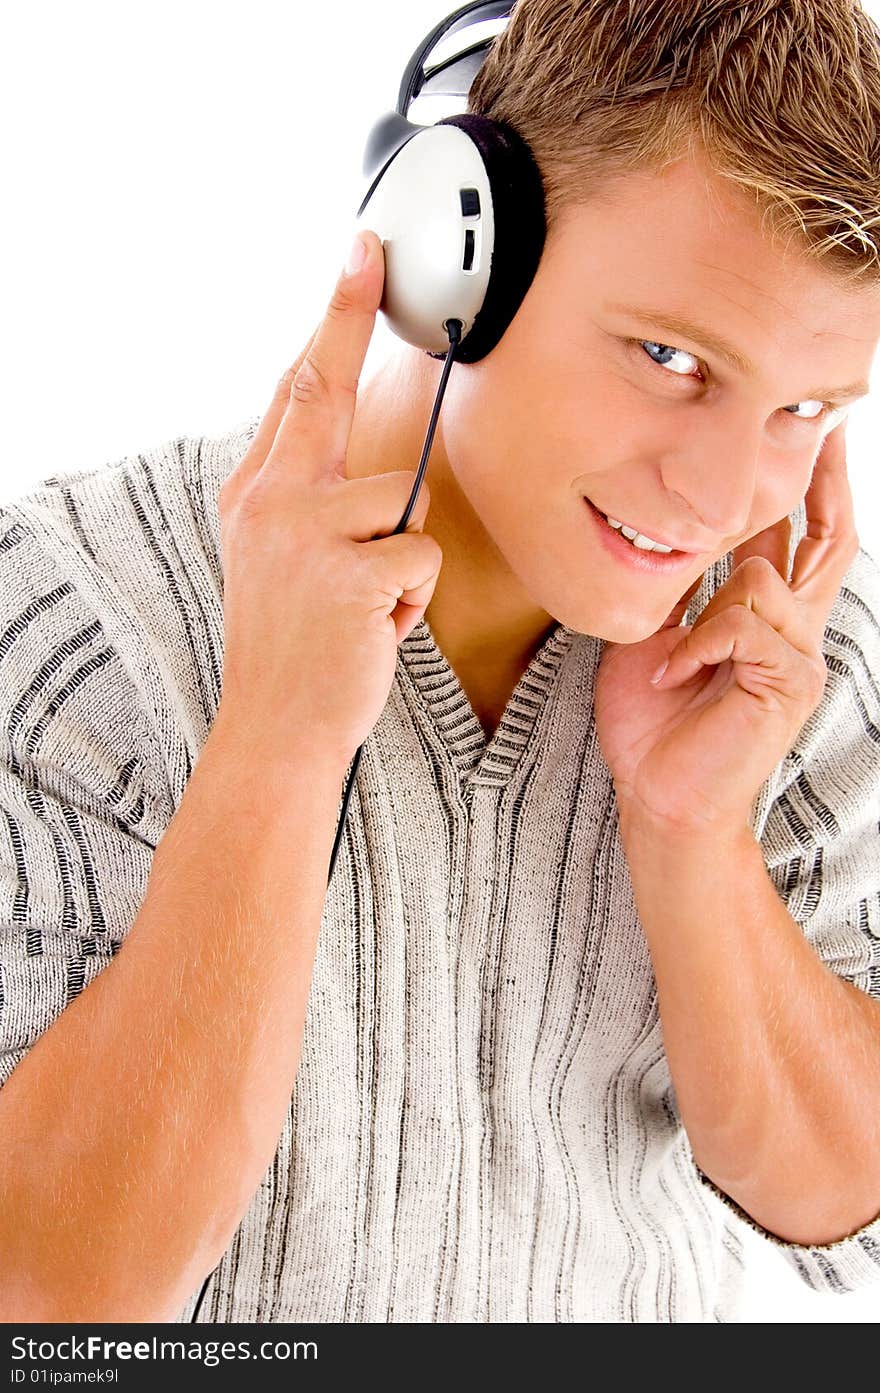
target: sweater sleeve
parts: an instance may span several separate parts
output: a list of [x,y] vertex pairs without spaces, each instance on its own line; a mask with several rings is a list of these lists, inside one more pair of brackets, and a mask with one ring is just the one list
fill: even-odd
[[108,965],[122,944],[142,902],[156,844],[167,821],[167,811],[147,776],[152,729],[129,670],[98,614],[71,580],[62,556],[41,543],[11,503],[0,509],[0,1090],[37,1040],[80,992]]
[[39,1037],[118,952],[144,900],[153,854],[179,804],[216,712],[222,680],[223,644],[222,577],[216,493],[254,435],[259,419],[242,422],[218,437],[183,436],[97,467],[59,473],[0,506],[0,1089]]
[[[862,547],[847,572],[826,624],[823,645],[828,675],[821,703],[805,724],[779,771],[760,838],[768,871],[784,903],[819,956],[833,972],[880,1002],[880,567]],[[755,1231],[771,1242],[811,1289],[845,1294],[880,1281],[880,1214],[856,1231],[832,1243],[808,1246],[787,1242],[760,1225],[697,1167],[701,1181]],[[880,1194],[880,1157],[871,1157]],[[880,1012],[878,1008],[878,1055],[880,1051]]]

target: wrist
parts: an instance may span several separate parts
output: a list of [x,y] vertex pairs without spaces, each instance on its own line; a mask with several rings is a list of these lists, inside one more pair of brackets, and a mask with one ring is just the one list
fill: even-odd
[[666,864],[672,858],[717,857],[728,851],[738,855],[744,848],[756,845],[751,825],[745,820],[692,823],[673,822],[653,813],[643,806],[629,802],[618,804],[620,837],[629,859],[661,857]]
[[670,827],[649,817],[635,816],[621,822],[621,838],[638,916],[652,949],[663,942],[671,931],[680,936],[685,925],[704,924],[707,916],[727,911],[742,900],[759,880],[763,882],[768,877],[762,849],[748,825],[689,828]]
[[257,719],[250,719],[240,712],[222,708],[221,702],[199,759],[219,759],[236,767],[243,777],[251,776],[263,783],[289,785],[302,790],[303,779],[340,789],[351,763],[351,757],[330,748],[309,734],[300,739],[283,741],[268,732]]

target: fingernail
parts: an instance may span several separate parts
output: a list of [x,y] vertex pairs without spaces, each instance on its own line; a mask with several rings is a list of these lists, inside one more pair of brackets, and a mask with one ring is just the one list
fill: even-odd
[[668,666],[668,658],[655,672],[649,679],[652,684],[656,684],[660,681]]
[[354,239],[345,264],[345,273],[349,276],[354,276],[360,271],[366,259],[367,248],[364,240],[359,233]]

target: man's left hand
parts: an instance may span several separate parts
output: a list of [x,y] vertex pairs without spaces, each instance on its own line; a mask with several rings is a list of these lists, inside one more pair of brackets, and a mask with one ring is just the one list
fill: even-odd
[[[732,550],[732,576],[712,597],[693,625],[679,624],[702,576],[676,604],[659,630],[638,644],[606,643],[598,671],[595,705],[598,741],[614,780],[622,818],[644,816],[652,827],[677,833],[740,834],[749,821],[753,800],[763,782],[791,749],[801,728],[820,702],[828,675],[822,647],[826,622],[846,572],[859,549],[846,463],[845,419],[824,439],[805,498],[807,530],[793,557],[791,580],[786,579],[791,525],[788,515]],[[666,657],[670,663],[658,686],[649,679]]]

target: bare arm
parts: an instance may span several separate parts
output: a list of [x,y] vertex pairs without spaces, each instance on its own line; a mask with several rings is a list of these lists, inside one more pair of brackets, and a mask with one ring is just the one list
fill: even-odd
[[171,1321],[223,1255],[274,1154],[295,1080],[344,774],[337,763],[308,751],[282,764],[223,728],[219,714],[175,814],[155,852],[145,899],[119,953],[40,1037],[0,1091],[3,1180],[0,1210],[0,1316],[5,1321]]
[[[443,560],[438,542],[422,531],[431,497],[424,482],[412,504],[416,473],[403,469],[349,480],[342,465],[360,372],[383,291],[384,259],[378,234],[364,230],[369,254],[360,277],[340,276],[323,322],[278,385],[257,434],[217,496],[223,558],[223,682],[220,709],[184,795],[154,854],[145,894],[121,950],[38,1038],[0,1092],[0,1318],[37,1321],[161,1321],[173,1318],[220,1260],[275,1153],[295,1080],[345,771],[385,708],[396,669],[398,644],[424,615]],[[403,533],[396,533],[405,508],[411,514]]]
[[637,906],[653,958],[665,1048],[694,1160],[713,1183],[770,1233],[788,1243],[807,1246],[837,1242],[875,1220],[880,1206],[877,1115],[880,1102],[880,1002],[838,976],[822,960],[780,898],[765,866],[762,849],[747,827],[737,839],[676,837],[636,818],[630,820],[623,835]]

